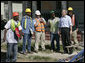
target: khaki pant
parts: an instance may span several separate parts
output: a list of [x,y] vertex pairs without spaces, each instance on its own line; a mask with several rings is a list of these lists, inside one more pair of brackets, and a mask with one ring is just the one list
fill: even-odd
[[35,32],[35,51],[38,51],[39,47],[39,42],[41,42],[41,46],[44,51],[45,49],[45,32]]
[[72,37],[73,39],[74,44],[78,44],[77,35],[77,33],[75,29],[72,33],[71,39]]

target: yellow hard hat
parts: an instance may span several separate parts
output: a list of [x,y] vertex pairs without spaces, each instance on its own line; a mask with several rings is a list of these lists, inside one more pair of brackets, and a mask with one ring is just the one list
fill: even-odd
[[72,11],[74,9],[71,7],[69,7],[68,10]]
[[24,11],[26,12],[30,12],[32,11],[28,8]]

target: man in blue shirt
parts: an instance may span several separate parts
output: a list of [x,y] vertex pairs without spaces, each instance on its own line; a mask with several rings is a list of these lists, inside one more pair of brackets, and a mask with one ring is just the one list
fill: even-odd
[[21,21],[22,31],[23,35],[24,33],[23,38],[23,45],[22,52],[20,53],[25,54],[26,54],[26,39],[28,43],[28,53],[32,53],[31,50],[31,43],[32,33],[34,29],[34,25],[31,17],[30,18],[31,14],[31,10],[28,8],[25,10],[26,14],[22,19]]
[[[70,36],[71,33],[72,35],[72,24],[70,16],[67,15],[67,11],[66,10],[62,10],[62,17],[60,19],[59,26],[62,39],[63,49],[64,49],[64,53],[68,53],[66,46],[67,46],[71,45]],[[70,52],[71,53],[72,53],[71,49]]]

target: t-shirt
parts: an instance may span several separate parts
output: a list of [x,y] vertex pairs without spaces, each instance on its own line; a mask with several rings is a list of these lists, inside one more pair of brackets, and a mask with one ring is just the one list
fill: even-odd
[[[7,30],[6,39],[8,43],[17,43],[17,41],[14,37],[14,33],[11,29],[11,20],[9,20],[4,27],[9,30]],[[15,25],[17,25],[19,21],[14,21],[15,23]],[[18,28],[20,29],[18,30],[22,30],[21,24]]]

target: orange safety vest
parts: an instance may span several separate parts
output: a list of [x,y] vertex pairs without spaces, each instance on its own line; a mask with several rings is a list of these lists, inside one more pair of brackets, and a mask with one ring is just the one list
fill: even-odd
[[35,30],[38,31],[40,31],[41,33],[41,31],[44,32],[45,32],[45,30],[44,23],[40,23],[40,22],[36,17],[35,19],[38,24],[38,25],[37,27],[35,23],[34,27],[35,25]]
[[71,20],[74,27],[75,24],[75,15],[73,13]]

